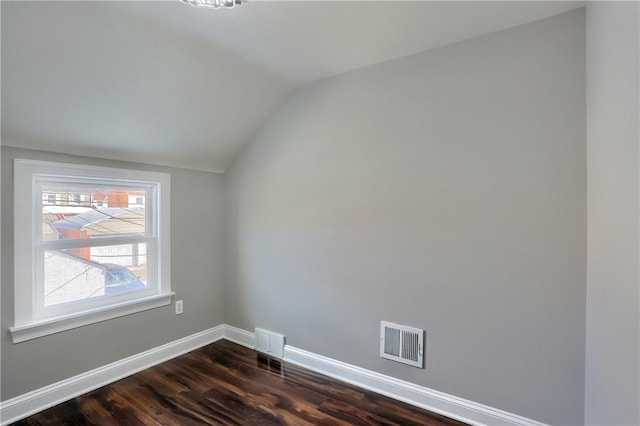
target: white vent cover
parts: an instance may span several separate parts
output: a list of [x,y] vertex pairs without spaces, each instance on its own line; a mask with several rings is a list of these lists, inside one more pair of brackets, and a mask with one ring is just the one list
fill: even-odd
[[258,351],[270,356],[280,359],[284,359],[284,354],[285,336],[281,334],[276,333],[260,328],[255,328],[256,344],[255,349]]
[[424,330],[383,321],[381,321],[380,340],[380,355],[381,357],[420,368],[424,368]]

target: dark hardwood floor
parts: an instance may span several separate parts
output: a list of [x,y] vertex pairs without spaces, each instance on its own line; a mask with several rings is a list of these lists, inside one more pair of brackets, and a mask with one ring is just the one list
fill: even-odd
[[14,425],[203,425],[402,425],[457,426],[463,423],[399,402],[290,364],[283,364],[279,369],[276,364],[258,361],[254,351],[233,343],[223,340],[141,372],[20,421]]

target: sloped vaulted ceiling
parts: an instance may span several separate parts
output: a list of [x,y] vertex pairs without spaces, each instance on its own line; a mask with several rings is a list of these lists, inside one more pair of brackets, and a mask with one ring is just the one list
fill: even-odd
[[258,127],[294,86],[287,79],[226,52],[217,46],[170,27],[159,21],[132,13],[117,2],[2,2],[2,139],[4,144],[71,153],[168,165],[205,170],[222,171],[235,154],[238,147],[255,133]]
[[174,1],[114,2],[2,2],[2,144],[29,148],[222,172],[281,102],[301,84],[546,17],[582,6],[580,2],[368,2],[364,1],[268,2],[255,0],[232,10],[201,10]]

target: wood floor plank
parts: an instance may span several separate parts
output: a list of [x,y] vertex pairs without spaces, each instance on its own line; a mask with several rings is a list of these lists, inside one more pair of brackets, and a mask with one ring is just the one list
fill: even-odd
[[[134,426],[143,426],[151,420],[146,413],[135,409],[130,403],[128,399],[120,395],[111,387],[104,387],[79,398],[80,411],[89,423],[103,426],[116,426],[124,424]],[[101,406],[103,410],[97,410],[96,406]]]
[[151,369],[148,369],[134,375],[129,378],[139,384],[148,386],[154,389],[155,392],[161,395],[166,396],[174,395],[180,392],[188,390],[188,387],[174,379],[174,375],[171,370],[164,370],[165,365],[161,364]]
[[106,399],[100,397],[100,391],[89,395],[82,396],[78,398],[79,404],[88,423],[93,424],[98,424],[106,426],[116,426],[118,423],[116,419],[111,414]]
[[110,385],[117,392],[124,397],[130,397],[130,403],[133,408],[137,410],[145,413],[160,425],[165,425],[178,424],[186,426],[197,425],[202,423],[193,419],[191,416],[176,409],[175,404],[169,399],[176,394],[166,395],[156,392],[156,389],[143,382],[137,382],[136,374],[133,376]]
[[220,391],[213,389],[205,396],[228,413],[233,413],[233,424],[264,425],[276,425],[287,424],[285,417],[285,413],[279,411],[275,411],[258,404],[253,400],[249,400],[243,395],[237,394],[228,390],[224,391]]
[[463,426],[460,422],[385,397],[285,362],[278,368],[257,359],[255,352],[239,345],[223,340],[171,360],[61,404],[18,422],[15,426],[88,425],[110,426],[227,425],[257,426],[262,425],[329,426],[378,425]]
[[394,423],[384,418],[363,410],[355,406],[336,399],[328,399],[319,407],[319,411],[334,418],[342,420],[350,425],[370,425],[399,426],[399,423]]

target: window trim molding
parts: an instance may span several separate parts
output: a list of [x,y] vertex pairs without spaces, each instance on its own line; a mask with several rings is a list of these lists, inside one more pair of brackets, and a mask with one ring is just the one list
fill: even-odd
[[[170,227],[170,174],[161,172],[102,167],[82,164],[69,164],[14,158],[14,326],[9,328],[14,343],[20,342],[74,328],[162,306],[169,305],[174,294],[171,290]],[[157,238],[157,293],[45,319],[37,319],[35,315],[33,274],[35,250],[35,229],[33,211],[38,195],[35,190],[36,175],[48,175],[74,178],[87,176],[98,179],[107,179],[113,181],[149,183],[157,183]]]
[[140,299],[131,300],[112,305],[100,307],[50,319],[34,322],[21,326],[10,327],[13,343],[17,343],[95,323],[159,307],[170,305],[172,297],[176,294],[172,292],[165,293],[151,296]]

